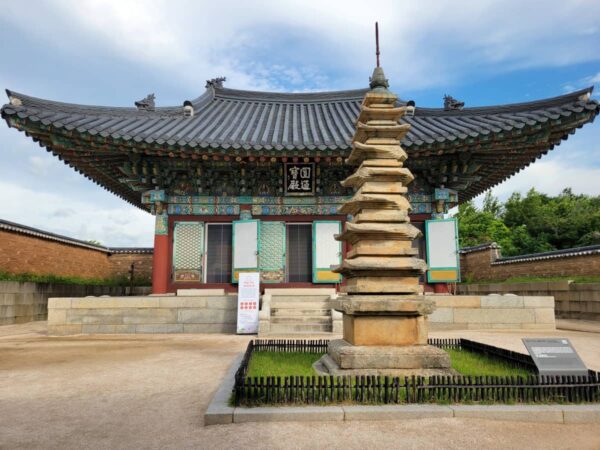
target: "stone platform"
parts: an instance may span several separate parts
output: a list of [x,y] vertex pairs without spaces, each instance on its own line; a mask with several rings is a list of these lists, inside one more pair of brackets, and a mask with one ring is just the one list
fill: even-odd
[[331,375],[359,375],[410,376],[457,375],[450,368],[450,358],[446,352],[436,347],[427,345],[393,346],[367,346],[353,345],[342,339],[330,341],[328,348],[328,353],[321,358],[314,366],[318,372]]
[[203,292],[182,292],[178,295],[151,296],[60,298],[50,298],[48,305],[48,335],[143,333],[235,333],[237,316],[237,295],[226,295],[221,291],[207,290]]
[[427,322],[426,315],[431,313],[434,308],[434,302],[422,296],[414,295],[405,296],[387,295],[342,295],[332,302],[333,308],[343,314],[343,334],[344,340],[353,345],[362,346],[390,346],[423,345],[427,344]]

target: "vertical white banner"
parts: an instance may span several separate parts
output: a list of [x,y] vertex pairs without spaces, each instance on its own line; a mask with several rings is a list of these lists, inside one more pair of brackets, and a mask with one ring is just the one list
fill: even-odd
[[258,333],[259,301],[260,290],[259,281],[260,276],[258,272],[242,272],[239,274],[238,295],[237,330],[237,334],[253,334]]

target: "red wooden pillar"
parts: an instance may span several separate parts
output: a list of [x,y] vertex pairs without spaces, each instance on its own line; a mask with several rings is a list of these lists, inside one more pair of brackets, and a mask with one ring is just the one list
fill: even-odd
[[156,219],[154,242],[153,262],[152,283],[152,293],[155,294],[167,293],[169,274],[169,269],[168,265],[169,259],[169,254],[168,215],[164,214],[157,214]]
[[446,294],[450,293],[450,291],[447,283],[433,283],[434,293],[442,294]]

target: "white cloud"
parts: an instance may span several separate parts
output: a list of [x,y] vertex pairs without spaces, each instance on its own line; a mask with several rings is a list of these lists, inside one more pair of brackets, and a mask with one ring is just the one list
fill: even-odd
[[[492,189],[493,195],[504,201],[514,192],[525,194],[532,188],[549,195],[558,195],[564,188],[571,188],[574,193],[595,196],[600,195],[600,129],[592,124],[583,129],[546,155],[504,182]],[[476,198],[475,202],[478,206],[482,205],[484,193]]]
[[38,175],[45,175],[49,172],[49,168],[54,165],[54,161],[50,157],[34,156],[29,156],[28,160],[30,169],[33,174]]
[[[168,79],[192,95],[202,92],[205,79],[225,75],[229,87],[263,90],[309,90],[340,89],[365,85],[374,62],[373,21],[380,21],[383,66],[397,93],[443,85],[472,74],[499,73],[522,68],[549,67],[600,60],[600,2],[595,0],[513,1],[481,1],[423,0],[416,2],[341,0],[327,2],[303,0],[234,1],[156,0],[51,0],[35,2],[6,1],[0,10],[0,21],[19,28],[24,37],[73,55],[73,59],[89,60],[94,55],[113,55],[143,73],[158,72],[161,79]],[[0,202],[0,217],[82,239],[95,239],[107,245],[152,245],[153,218],[87,181],[50,154],[44,153],[21,133],[0,129],[0,190],[8,200]],[[526,192],[531,186],[553,195],[569,185],[577,192],[599,194],[600,168],[583,163],[600,160],[599,133],[585,135],[587,127],[554,152],[496,188],[496,195],[506,196],[516,190]],[[22,84],[23,67],[2,77],[0,87]],[[600,72],[587,78],[587,83],[600,83]],[[53,97],[46,89],[38,95]],[[578,86],[581,80],[576,80],[568,88]],[[578,135],[588,136],[585,141],[576,139]]]
[[[600,16],[600,1],[464,1],[459,3],[449,0],[411,2],[342,0],[323,2],[303,0],[232,1],[153,0],[141,2],[129,0],[60,0],[42,2],[31,8],[27,2],[7,2],[0,13],[4,18],[40,38],[50,35],[57,46],[76,48],[87,42],[89,52],[97,47],[106,49],[129,61],[160,70],[196,89],[200,89],[203,79],[226,74],[232,87],[275,90],[282,87],[267,72],[279,65],[292,83],[299,78],[292,72],[300,67],[313,67],[317,77],[334,68],[347,75],[346,83],[364,82],[373,63],[373,21],[380,20],[383,64],[391,80],[402,89],[418,89],[457,79],[477,68],[498,72],[523,68],[555,66],[600,59],[598,20]],[[257,64],[252,57],[256,52],[271,55],[272,64]]]
[[149,214],[123,202],[121,207],[105,208],[99,208],[92,202],[74,201],[68,194],[62,195],[57,193],[39,192],[11,182],[0,181],[0,192],[11,193],[3,199],[0,215],[3,219],[35,227],[44,230],[83,240],[96,240],[107,246],[134,246],[153,247],[154,218]]
[[594,75],[589,77],[588,80],[591,83],[600,83],[600,72],[599,72]]

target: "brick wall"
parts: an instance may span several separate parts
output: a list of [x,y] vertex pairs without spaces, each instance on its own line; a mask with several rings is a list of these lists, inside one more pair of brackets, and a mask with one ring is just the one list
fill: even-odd
[[108,279],[118,275],[127,275],[132,262],[136,264],[135,272],[136,277],[151,279],[152,271],[152,253],[112,253],[107,249],[100,248],[96,249],[31,235],[0,229],[0,271],[15,274],[29,273],[39,275],[50,275],[96,279]]
[[129,272],[131,264],[135,263],[135,277],[151,280],[152,274],[152,260],[153,256],[152,253],[113,253],[107,256],[113,274],[120,275],[127,275]]
[[86,248],[55,241],[3,230],[0,230],[0,270],[14,274],[28,273],[44,275],[71,276],[100,279],[108,278],[113,274],[113,270],[109,262],[107,252]]
[[502,281],[511,277],[524,276],[546,277],[559,276],[600,276],[600,253],[575,256],[565,256],[519,262],[503,263],[499,265],[498,261],[500,254],[498,248],[483,248],[483,249],[460,254],[462,280],[477,281]]

